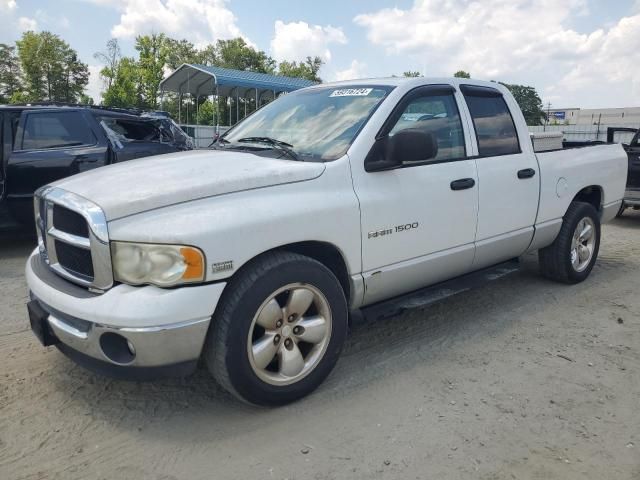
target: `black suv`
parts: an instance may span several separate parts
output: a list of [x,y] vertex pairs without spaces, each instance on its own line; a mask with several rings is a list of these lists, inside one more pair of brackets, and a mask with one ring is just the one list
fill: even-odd
[[623,147],[627,153],[629,166],[626,190],[624,202],[619,213],[621,215],[625,208],[632,207],[636,209],[640,209],[640,128],[636,133],[631,141],[628,145],[623,144]]
[[33,193],[37,188],[59,179],[105,165],[148,156],[193,149],[192,140],[168,117],[120,109],[80,106],[36,105],[10,105],[0,107],[0,231],[8,228],[33,225]]

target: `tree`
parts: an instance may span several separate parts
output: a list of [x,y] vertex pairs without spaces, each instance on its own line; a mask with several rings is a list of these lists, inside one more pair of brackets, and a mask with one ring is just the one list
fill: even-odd
[[140,36],[136,38],[135,48],[139,53],[138,67],[140,71],[139,79],[143,101],[144,105],[151,109],[157,109],[158,105],[159,85],[163,78],[166,63],[168,54],[167,47],[167,40],[164,34],[155,34]]
[[454,73],[454,77],[459,78],[463,78],[470,79],[471,77],[470,73],[467,72],[463,70],[460,70]]
[[200,54],[193,44],[185,39],[177,40],[170,38],[166,38],[166,51],[167,49],[166,65],[173,71],[185,63],[200,63]]
[[103,93],[103,104],[106,106],[112,106],[125,108],[142,107],[143,105],[142,85],[140,79],[141,72],[135,59],[128,57],[123,57],[118,64],[117,70],[111,86]]
[[422,77],[421,73],[417,71],[407,71],[403,72],[403,74],[404,77],[412,77],[410,78],[417,77]]
[[216,105],[207,98],[204,102],[199,105],[197,117],[196,122],[200,125],[209,125],[211,126],[215,125],[214,120],[215,113],[217,110]]
[[38,33],[28,30],[16,43],[22,71],[24,77],[25,97],[31,101],[43,100],[71,102],[77,102],[88,82],[89,73],[87,65],[79,61],[76,52],[63,40],[59,36],[46,31]]
[[22,89],[21,80],[21,74],[19,60],[15,51],[15,47],[4,44],[0,44],[0,103],[6,103],[10,101],[13,96],[20,93]]
[[110,88],[115,78],[119,63],[121,59],[121,50],[117,39],[110,39],[107,43],[105,52],[97,52],[93,55],[96,60],[100,61],[105,65],[100,72],[101,77],[105,83],[106,90]]
[[514,84],[508,84],[501,82],[500,83],[508,88],[514,97],[523,113],[527,124],[531,126],[542,125],[543,121],[546,117],[541,99],[534,87]]
[[300,61],[299,63],[295,61],[290,62],[286,61],[281,62],[278,67],[278,75],[292,77],[302,78],[313,81],[318,82],[322,81],[318,74],[320,69],[324,63],[321,58],[317,56],[313,57],[308,56],[305,61]]
[[246,44],[244,39],[239,37],[228,40],[218,40],[216,44],[215,51],[212,59],[215,65],[227,68],[265,73],[273,73],[277,63],[263,51],[258,51]]
[[94,105],[94,99],[91,97],[83,93],[80,97],[79,102],[80,104],[87,105]]

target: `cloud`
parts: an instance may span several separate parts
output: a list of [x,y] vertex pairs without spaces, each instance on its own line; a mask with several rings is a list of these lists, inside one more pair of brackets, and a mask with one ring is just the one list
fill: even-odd
[[18,20],[18,29],[21,31],[29,31],[29,30],[33,31],[37,30],[37,21],[34,19],[27,17],[19,17]]
[[102,95],[101,93],[104,88],[103,80],[100,77],[100,72],[103,67],[102,65],[94,64],[88,65],[89,77],[89,81],[86,88],[86,94],[93,98],[95,104],[100,104],[102,100]]
[[467,0],[416,0],[410,9],[388,8],[355,16],[354,22],[365,29],[369,42],[382,47],[389,56],[401,54],[427,65],[427,75],[449,75],[460,69],[470,71],[474,77],[512,81],[518,79],[530,84],[542,85],[560,101],[582,105],[593,100],[585,93],[609,89],[608,81],[613,81],[621,87],[628,97],[605,92],[612,102],[640,103],[640,96],[632,65],[638,65],[640,29],[638,25],[638,15],[624,18],[610,28],[581,33],[567,26],[569,20],[588,11],[586,0],[487,0],[481,2],[471,2]]
[[347,38],[342,29],[331,26],[310,25],[304,21],[285,23],[278,19],[275,23],[275,33],[274,37],[271,41],[271,51],[273,56],[278,60],[300,60],[310,56],[319,56],[326,62],[330,61],[332,56],[329,45],[334,44],[347,44]]
[[0,0],[0,11],[4,12],[5,11],[11,11],[16,9],[17,5],[15,0]]
[[348,69],[340,70],[335,73],[334,78],[337,81],[364,78],[367,76],[366,71],[367,65],[355,59],[353,59]]
[[28,30],[37,30],[37,21],[34,19],[29,17],[23,16],[16,18],[19,7],[16,0],[0,0],[0,42],[8,42],[12,43],[17,35],[22,32]]
[[179,38],[185,38],[200,46],[214,41],[218,39],[227,39],[237,37],[244,37],[236,22],[237,18],[227,6],[227,0],[92,0],[97,4],[113,7],[121,12],[119,23],[113,26],[111,33],[114,38],[131,38],[137,35],[158,32]]

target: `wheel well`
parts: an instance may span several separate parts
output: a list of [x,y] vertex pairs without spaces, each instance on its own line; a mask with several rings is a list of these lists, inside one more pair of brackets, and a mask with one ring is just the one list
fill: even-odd
[[329,243],[317,241],[307,241],[281,246],[274,250],[284,250],[294,252],[315,259],[329,268],[339,281],[342,287],[348,302],[349,302],[351,293],[349,276],[345,261],[340,251],[333,245]]
[[593,185],[588,187],[583,188],[574,198],[573,201],[578,201],[588,203],[594,206],[594,207],[599,213],[601,210],[602,202],[603,198],[602,187]]

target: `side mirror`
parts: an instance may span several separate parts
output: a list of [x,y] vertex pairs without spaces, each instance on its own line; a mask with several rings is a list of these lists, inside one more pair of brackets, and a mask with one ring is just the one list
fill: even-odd
[[430,160],[437,156],[438,148],[437,140],[433,134],[420,129],[411,128],[403,130],[393,135],[379,139],[365,161],[365,170],[369,172],[387,170],[399,167],[405,162],[418,162]]

